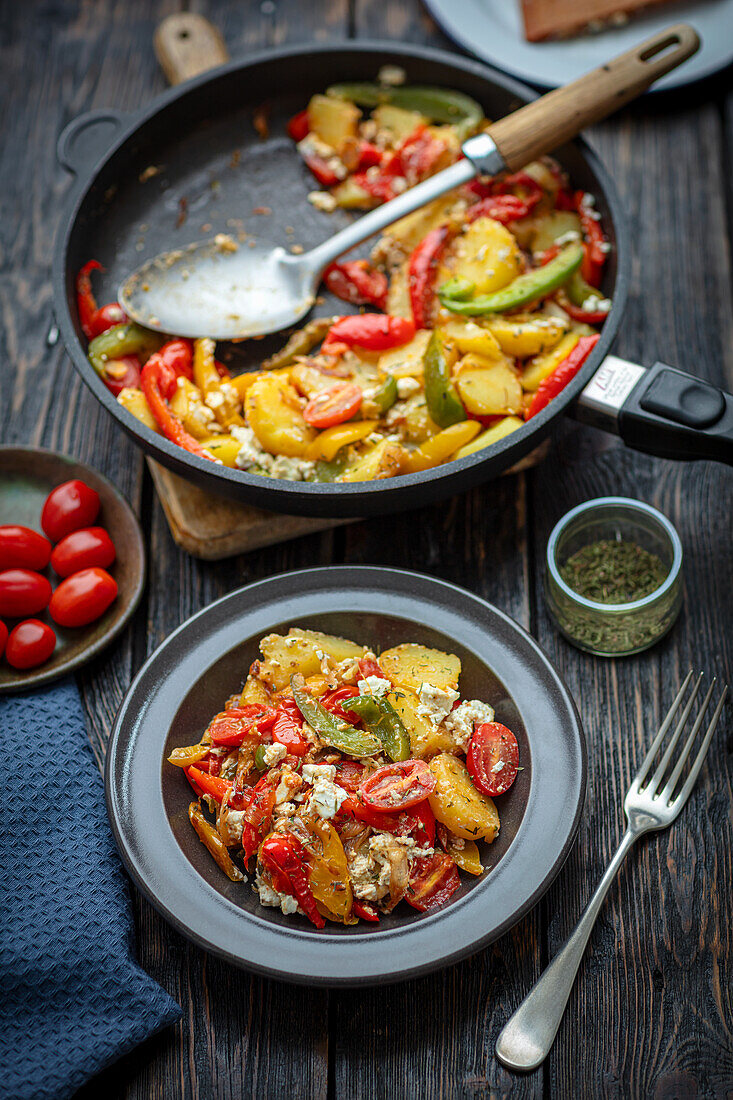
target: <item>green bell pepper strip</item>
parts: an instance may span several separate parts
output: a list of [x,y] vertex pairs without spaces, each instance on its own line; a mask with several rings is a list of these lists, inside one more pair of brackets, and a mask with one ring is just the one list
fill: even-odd
[[379,737],[388,756],[395,762],[409,759],[411,752],[409,736],[399,716],[388,700],[368,695],[361,695],[347,701],[349,710],[359,715],[363,720],[369,732]]
[[453,424],[467,419],[466,412],[450,379],[450,369],[445,356],[443,344],[437,331],[433,331],[423,359],[423,368],[425,387],[425,394],[428,411],[434,422],[441,428],[446,428]]
[[463,301],[469,300],[475,289],[475,283],[459,276],[454,276],[441,286],[440,290],[442,294],[452,299]]
[[346,469],[347,465],[347,461],[346,456],[339,453],[333,461],[329,462],[322,460],[318,460],[315,465],[315,469],[311,475],[306,478],[306,480],[321,483],[331,483],[336,481]]
[[93,339],[89,344],[87,352],[89,360],[97,373],[103,378],[105,377],[105,365],[107,361],[129,355],[150,353],[159,349],[166,338],[133,322],[113,326]]
[[491,294],[465,301],[449,296],[445,291],[446,284],[437,291],[442,305],[453,313],[469,316],[475,316],[505,312],[546,297],[565,283],[581,265],[583,258],[583,246],[577,242],[565,247],[550,263],[519,276],[506,287]]
[[266,746],[261,743],[256,750],[254,757],[254,763],[258,770],[263,771],[267,770],[268,766],[265,760],[264,755]]
[[342,721],[325,709],[319,701],[299,687],[293,676],[291,685],[295,701],[303,717],[323,742],[348,755],[360,757],[370,756],[382,751],[382,742],[372,734],[359,730]]
[[373,108],[383,104],[388,104],[426,116],[432,121],[452,125],[462,139],[477,130],[484,118],[483,108],[470,97],[459,92],[432,86],[419,85],[395,87],[384,86],[372,83],[342,83],[327,88],[327,94],[336,98],[349,100],[364,108]]
[[395,378],[390,374],[385,379],[383,383],[379,388],[369,399],[370,403],[375,404],[381,413],[387,412],[395,403],[398,397],[397,384]]
[[310,321],[301,329],[292,334],[281,350],[262,363],[259,369],[264,370],[271,370],[283,368],[292,365],[297,357],[305,355],[324,339],[330,329],[339,318],[334,316],[326,318],[317,318]]

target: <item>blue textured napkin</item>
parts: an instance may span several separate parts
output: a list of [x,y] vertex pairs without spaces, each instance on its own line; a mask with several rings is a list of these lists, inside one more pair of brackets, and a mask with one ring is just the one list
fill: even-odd
[[7,1100],[63,1100],[73,1094],[86,1080],[181,1015],[178,1005],[136,964],[129,893],[105,811],[103,785],[86,733],[80,698],[74,681],[67,681],[29,695],[0,697],[0,1049],[2,1056],[0,1095]]

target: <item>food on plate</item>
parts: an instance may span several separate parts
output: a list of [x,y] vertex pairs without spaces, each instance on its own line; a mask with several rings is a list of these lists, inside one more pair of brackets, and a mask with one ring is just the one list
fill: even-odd
[[62,627],[79,627],[87,625],[100,617],[106,611],[117,596],[118,588],[116,581],[102,568],[93,567],[82,569],[66,577],[53,592],[49,604],[49,613],[54,621]]
[[13,668],[24,671],[45,663],[54,651],[56,643],[55,633],[49,625],[37,619],[28,619],[15,626],[7,639],[5,650],[6,660]]
[[[77,478],[55,487],[45,500],[41,516],[41,524],[48,538],[28,527],[16,525],[0,525],[0,614],[21,620],[10,631],[0,620],[0,654],[16,670],[28,670],[46,662],[55,650],[56,634],[49,624],[35,618],[26,618],[48,610],[48,615],[59,626],[73,628],[86,626],[103,615],[117,596],[118,584],[106,570],[116,559],[115,545],[104,527],[91,525],[100,513],[100,498],[96,491]],[[55,589],[42,572],[49,564],[62,580]],[[113,310],[106,310],[104,316],[116,316]]]
[[47,567],[51,554],[51,543],[41,534],[25,526],[17,525],[1,525],[0,530],[0,570],[16,568],[23,568],[39,571]]
[[41,525],[48,538],[56,542],[73,531],[93,524],[99,512],[100,506],[100,498],[96,491],[77,478],[61,484],[53,489],[45,501],[41,515]]
[[525,34],[528,41],[539,41],[549,38],[563,38],[586,32],[597,33],[606,29],[624,25],[631,16],[645,9],[659,6],[672,0],[521,0]]
[[23,568],[16,568],[0,571],[0,614],[12,617],[18,617],[35,614],[45,609],[51,597],[52,589],[49,580],[36,571]]
[[168,761],[183,770],[196,796],[188,811],[193,828],[218,865],[232,881],[242,882],[251,874],[261,905],[279,908],[286,915],[300,913],[321,929],[327,920],[339,923],[377,922],[403,900],[422,912],[443,906],[460,887],[459,868],[475,876],[484,873],[477,841],[493,842],[501,826],[494,798],[508,791],[519,770],[517,742],[510,730],[495,721],[493,707],[480,700],[460,699],[461,660],[455,655],[409,641],[376,655],[367,646],[334,635],[293,627],[285,634],[269,634],[260,640],[260,656],[250,667],[244,686],[209,723],[199,742],[173,750]]
[[[343,301],[375,311],[311,320],[257,370],[232,377],[211,339],[166,339],[128,320],[115,302],[98,308],[90,282],[95,260],[80,270],[77,283],[79,317],[92,366],[123,407],[142,424],[198,457],[255,474],[287,480],[352,483],[407,475],[472,455],[510,435],[543,409],[575,377],[595,345],[611,304],[599,290],[609,249],[592,194],[574,189],[556,162],[546,157],[514,173],[468,183],[393,224],[373,248],[370,258],[335,263],[323,274],[326,287]],[[307,196],[319,209],[367,209],[388,200],[460,158],[462,140],[488,125],[477,102],[450,89],[405,85],[395,68],[383,70],[377,83],[340,84],[315,97],[287,126],[307,169],[320,185]]]

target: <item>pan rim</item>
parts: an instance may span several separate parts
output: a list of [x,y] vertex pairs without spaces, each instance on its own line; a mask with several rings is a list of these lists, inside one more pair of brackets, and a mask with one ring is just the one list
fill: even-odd
[[499,464],[504,471],[544,440],[551,430],[553,421],[575,400],[608,354],[621,322],[628,295],[631,262],[626,215],[613,180],[600,159],[581,135],[572,142],[598,181],[615,233],[617,266],[612,305],[598,342],[579,372],[562,393],[529,422],[491,446],[486,453],[479,452],[431,469],[375,482],[313,483],[274,479],[219,465],[189,453],[140,423],[120,405],[96,375],[77,334],[68,305],[69,278],[66,261],[67,249],[81,209],[102,168],[145,124],[176,101],[195,95],[216,80],[226,80],[232,73],[297,56],[329,56],[346,53],[370,53],[437,62],[507,91],[526,103],[538,97],[536,92],[521,82],[481,62],[432,47],[370,39],[352,39],[319,44],[271,48],[230,62],[160,94],[141,110],[124,117],[121,130],[108,148],[90,165],[81,170],[81,177],[73,188],[56,239],[53,263],[53,284],[57,321],[68,353],[87,387],[141,449],[170,469],[226,496],[229,489],[246,488],[246,497],[258,507],[290,514],[356,516],[393,511],[410,504],[408,496],[415,488],[432,487],[436,499],[455,495],[496,475],[480,473],[482,466]]

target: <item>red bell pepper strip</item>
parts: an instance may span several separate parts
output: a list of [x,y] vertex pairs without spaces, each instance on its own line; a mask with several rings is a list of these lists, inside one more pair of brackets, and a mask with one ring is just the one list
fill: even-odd
[[151,356],[143,368],[141,375],[141,387],[152,413],[162,432],[169,440],[196,455],[213,461],[212,455],[203,448],[194,437],[188,433],[181,422],[169,409],[167,401],[172,395],[175,389],[177,378],[181,375],[192,378],[191,347],[187,340],[172,340]]
[[397,155],[400,161],[401,172],[409,182],[413,184],[425,178],[433,172],[446,152],[447,147],[445,142],[431,134],[424,123],[419,126],[401,142],[397,150]]
[[250,799],[244,810],[244,820],[258,829],[271,818],[275,803],[275,786],[269,773],[262,777],[252,789]]
[[398,153],[384,155],[378,171],[362,171],[354,173],[352,177],[353,182],[368,194],[382,202],[391,200],[396,195],[393,185],[396,178],[405,178],[400,157]]
[[369,922],[379,922],[379,912],[371,903],[354,900],[352,906],[353,913],[357,916]]
[[379,351],[407,344],[415,335],[415,325],[411,319],[381,314],[366,314],[341,317],[331,327],[322,346],[322,350],[326,353],[336,345],[358,346],[370,350]]
[[90,260],[78,272],[76,281],[77,306],[81,327],[88,340],[93,338],[92,320],[98,308],[96,300],[91,287],[91,270],[103,270],[102,266],[97,260]]
[[600,284],[603,269],[606,259],[606,239],[601,226],[599,216],[591,204],[587,202],[588,195],[583,192],[576,192],[577,210],[579,215],[584,236],[584,259],[581,268],[581,272],[587,283],[597,288]]
[[415,329],[424,329],[429,327],[434,299],[434,284],[438,263],[446,245],[452,234],[449,226],[443,225],[430,231],[411,254],[408,267],[408,287]]
[[608,310],[586,310],[581,307],[574,304],[562,288],[555,295],[555,299],[564,311],[575,321],[592,325],[597,324],[603,324],[608,317]]
[[357,170],[364,171],[370,167],[379,166],[382,162],[384,154],[377,146],[367,141],[362,140],[359,145],[358,154]]
[[288,893],[295,897],[300,907],[318,929],[325,927],[325,921],[319,912],[304,870],[306,864],[303,847],[294,835],[274,833],[267,837],[260,848],[259,858],[265,868],[276,874],[278,883],[282,884],[284,879],[290,886]]
[[325,158],[315,154],[310,153],[306,153],[302,155],[305,163],[322,187],[328,188],[334,186],[340,182],[339,177],[330,166]]
[[218,776],[213,776],[205,772],[194,766],[190,766],[184,769],[187,775],[200,790],[209,795],[218,803],[222,802],[227,792],[231,790],[233,785],[229,782]]
[[[542,186],[526,172],[519,172],[497,180],[485,181],[477,180],[471,181],[467,186],[470,191],[480,197],[480,202],[469,208],[467,215],[468,220],[472,221],[482,216],[487,216],[504,224],[526,217],[543,198]],[[524,193],[518,196],[511,188],[519,187]]]
[[297,756],[305,755],[309,748],[309,743],[302,733],[303,717],[294,699],[287,698],[279,703],[271,729],[273,740],[285,746],[289,754]]
[[305,138],[310,130],[310,126],[307,108],[293,115],[287,124],[287,131],[289,135],[294,141],[299,142]]
[[483,199],[474,205],[468,208],[466,216],[468,221],[472,222],[481,217],[488,217],[505,225],[529,215],[531,208],[526,201],[514,195],[498,195]]
[[241,745],[248,736],[257,736],[262,732],[272,727],[277,713],[275,708],[251,704],[243,707],[232,708],[217,715],[209,725],[208,732],[214,744],[235,747]]
[[581,337],[573,350],[540,385],[525,413],[525,420],[529,420],[543,409],[555,397],[559,394],[578,372],[600,338],[600,333],[585,337]]
[[388,281],[386,275],[371,268],[367,261],[359,260],[341,264],[335,263],[329,266],[324,273],[324,281],[329,290],[340,299],[357,305],[370,304],[382,310],[385,308],[388,290]]

